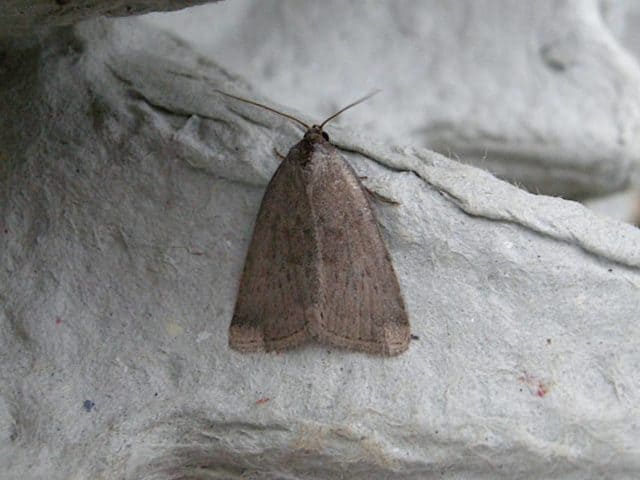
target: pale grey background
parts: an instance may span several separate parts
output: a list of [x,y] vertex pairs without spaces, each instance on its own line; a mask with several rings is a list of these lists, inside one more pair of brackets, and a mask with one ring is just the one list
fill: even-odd
[[[465,152],[465,161],[491,146],[493,167],[514,180],[522,163],[530,180],[575,194],[620,190],[632,185],[636,166],[637,64],[607,27],[633,17],[609,7],[616,2],[540,1],[523,13],[518,2],[432,2],[414,11],[404,2],[389,22],[390,2],[363,2],[363,8],[305,5],[270,15],[246,17],[236,1],[236,14],[217,13],[220,51],[199,55],[191,46],[159,32],[148,19],[90,20],[78,26],[1,41],[0,74],[0,479],[352,478],[494,478],[631,479],[639,477],[640,333],[640,234],[635,227],[596,215],[576,202],[527,193],[482,171],[424,149],[435,138]],[[420,337],[403,356],[385,359],[312,345],[285,355],[241,355],[228,349],[226,336],[245,253],[262,193],[278,162],[272,148],[285,151],[301,137],[299,128],[278,116],[215,94],[216,88],[257,98],[313,121],[374,84],[387,92],[350,113],[327,131],[371,188],[402,203],[375,207],[406,298],[414,333]],[[428,33],[433,40],[415,47],[436,73],[426,78],[383,65],[401,65],[412,35]],[[249,74],[234,35],[255,36],[260,55],[248,53],[265,75]],[[324,44],[326,60],[315,72],[334,81],[297,82],[313,69],[305,52]],[[373,30],[385,38],[373,53],[362,49]],[[545,95],[536,95],[535,85],[494,81],[513,77],[540,83]],[[547,63],[540,62],[540,45],[557,46]],[[350,59],[339,47],[341,35],[353,47]],[[286,41],[297,18],[300,42]],[[525,72],[509,67],[531,54],[534,60],[522,63]],[[376,58],[376,74],[364,69],[367,58]]]
[[634,29],[625,23],[625,12],[632,9],[624,3],[583,0],[524,2],[509,0],[477,0],[471,1],[411,0],[366,2],[275,0],[234,0],[174,14],[152,14],[145,18],[189,41],[201,53],[242,75],[264,94],[283,105],[293,106],[314,118],[321,118],[350,100],[378,87],[383,92],[367,104],[340,120],[382,140],[423,145],[466,163],[473,163],[538,192],[583,199],[626,189],[638,170],[640,113],[640,73],[637,62],[615,37]]

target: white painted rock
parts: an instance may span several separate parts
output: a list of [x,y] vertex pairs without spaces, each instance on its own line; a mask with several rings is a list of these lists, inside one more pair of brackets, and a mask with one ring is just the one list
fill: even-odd
[[[420,148],[402,148],[374,141],[363,129],[327,128],[335,143],[372,188],[402,205],[377,204],[375,208],[405,295],[416,340],[405,354],[390,360],[311,344],[290,353],[242,355],[227,348],[227,333],[242,265],[261,197],[278,161],[272,149],[284,152],[302,136],[299,128],[281,117],[213,93],[218,88],[271,103],[183,45],[132,20],[93,21],[44,39],[27,50],[5,50],[0,79],[0,360],[0,460],[3,479],[350,478],[568,478],[638,478],[640,474],[639,378],[640,232],[633,227],[597,217],[576,203],[529,194],[478,170]],[[342,117],[347,125],[356,110]]]
[[316,118],[376,87],[384,90],[375,100],[341,120],[385,141],[423,145],[466,163],[474,163],[533,191],[569,197],[585,197],[624,189],[639,170],[640,72],[636,60],[619,44],[604,21],[605,8],[596,0],[549,0],[530,2],[503,0],[413,0],[364,4],[358,2],[298,0],[236,0],[163,16],[155,13],[150,20],[193,42],[200,51],[248,79],[265,94],[284,105],[292,105]]

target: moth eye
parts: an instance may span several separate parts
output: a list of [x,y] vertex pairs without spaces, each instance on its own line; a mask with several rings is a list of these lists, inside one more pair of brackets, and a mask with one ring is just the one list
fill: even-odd
[[329,137],[327,133],[323,131],[321,133],[323,138],[328,141],[329,141]]

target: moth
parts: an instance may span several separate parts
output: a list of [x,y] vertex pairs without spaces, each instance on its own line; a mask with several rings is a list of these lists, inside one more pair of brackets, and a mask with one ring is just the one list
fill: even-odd
[[312,339],[325,344],[367,353],[389,356],[400,354],[408,348],[411,333],[408,317],[398,280],[371,206],[368,193],[351,167],[332,144],[323,128],[327,123],[348,109],[366,100],[370,95],[356,101],[338,111],[319,124],[310,126],[296,118],[252,101],[221,92],[228,96],[282,115],[302,125],[306,131],[301,141],[292,147],[269,182],[261,203],[241,278],[234,312],[229,329],[229,347],[242,352],[281,351],[296,347]]

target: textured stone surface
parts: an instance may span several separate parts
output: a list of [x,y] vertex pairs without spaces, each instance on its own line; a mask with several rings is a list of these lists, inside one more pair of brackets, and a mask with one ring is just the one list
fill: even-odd
[[377,87],[384,91],[368,107],[352,113],[347,121],[387,141],[424,145],[467,163],[473,163],[535,191],[570,197],[584,197],[622,190],[637,174],[640,157],[638,134],[640,125],[640,72],[636,60],[617,42],[606,22],[608,2],[593,0],[547,0],[532,2],[505,0],[412,0],[366,4],[336,0],[322,2],[291,0],[236,0],[185,12],[170,18],[155,15],[151,19],[194,43],[201,52],[250,79],[262,92],[279,102],[315,115]]
[[[403,289],[416,339],[406,354],[389,360],[312,345],[285,355],[242,355],[227,349],[227,333],[241,268],[262,193],[278,162],[272,148],[284,152],[301,137],[300,128],[277,116],[213,93],[215,88],[261,98],[236,79],[176,41],[141,26],[139,20],[93,21],[20,50],[5,45],[0,84],[0,458],[6,479],[368,478],[637,478],[640,474],[639,375],[640,231],[630,226],[598,217],[576,203],[526,193],[481,171],[419,148],[397,148],[351,129],[331,127],[328,134],[371,188],[402,203],[399,207],[378,203],[376,211]],[[348,125],[356,109],[341,120]]]
[[34,30],[44,27],[70,25],[85,19],[102,15],[115,16],[125,16],[158,11],[176,10],[204,3],[212,2],[217,0],[75,0],[3,0],[0,11],[0,36],[15,35],[25,35]]

